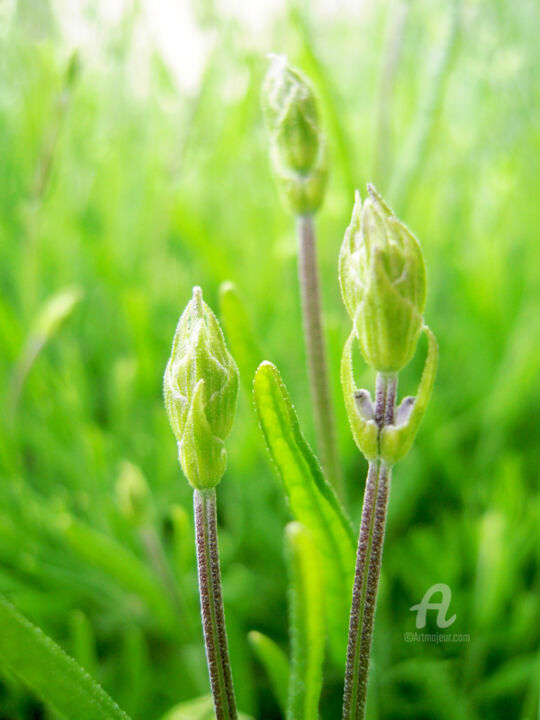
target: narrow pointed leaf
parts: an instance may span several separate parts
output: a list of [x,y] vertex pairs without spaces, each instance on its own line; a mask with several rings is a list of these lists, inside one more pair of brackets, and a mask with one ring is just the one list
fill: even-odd
[[246,388],[251,392],[251,381],[258,366],[264,357],[254,332],[251,320],[244,302],[236,286],[231,282],[225,282],[219,288],[219,308],[220,316],[230,350],[236,361],[240,372],[240,378]]
[[0,664],[16,676],[27,685],[46,703],[68,720],[129,720],[127,716],[94,680],[68,655],[38,628],[31,623],[23,616],[4,598],[0,595]]
[[275,642],[265,635],[256,631],[251,631],[248,636],[251,645],[258,659],[264,667],[269,679],[276,699],[283,714],[286,714],[290,670],[288,658],[285,653]]
[[115,540],[71,516],[66,516],[60,526],[62,534],[70,547],[83,559],[113,579],[125,590],[136,595],[142,599],[154,616],[169,633],[179,633],[177,616],[168,598],[163,591],[158,580],[152,571],[137,557]]
[[290,628],[292,651],[292,656],[287,713],[287,720],[316,720],[319,716],[318,709],[322,684],[322,667],[324,656],[324,626],[323,601],[320,590],[322,584],[321,565],[318,552],[308,530],[298,522],[288,524],[286,535],[287,552],[290,571]]
[[321,556],[325,581],[320,591],[324,594],[326,620],[333,659],[340,665],[344,663],[349,611],[351,599],[355,557],[355,541],[351,526],[332,488],[325,479],[317,459],[302,435],[294,408],[277,368],[269,362],[265,362],[258,368],[254,382],[254,398],[261,428],[271,456],[285,489],[293,516],[311,532]]

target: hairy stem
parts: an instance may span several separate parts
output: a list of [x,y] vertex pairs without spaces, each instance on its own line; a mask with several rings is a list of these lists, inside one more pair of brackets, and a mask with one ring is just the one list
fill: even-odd
[[[378,586],[381,568],[391,472],[390,468],[379,458],[370,462],[366,483],[357,555],[350,620],[345,679],[343,710],[343,720],[361,720],[365,719],[370,654],[371,650]],[[380,431],[385,425],[393,423],[397,383],[396,375],[377,374],[375,417]]]
[[215,489],[203,490],[194,489],[194,503],[197,557],[202,619],[207,659],[215,710],[216,720],[237,720],[237,713],[230,662],[228,651],[221,583],[218,548],[216,512],[216,496]]
[[299,277],[301,293],[303,320],[312,403],[314,408],[317,443],[323,467],[329,480],[340,494],[342,493],[340,468],[337,449],[334,417],[329,388],[325,348],[322,328],[320,295],[316,249],[314,221],[311,215],[298,216],[297,228],[299,247]]

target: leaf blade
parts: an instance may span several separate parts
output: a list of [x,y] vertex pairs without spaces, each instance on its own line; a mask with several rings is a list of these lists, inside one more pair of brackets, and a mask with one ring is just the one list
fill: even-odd
[[254,373],[264,356],[257,340],[249,314],[244,301],[235,284],[231,282],[223,282],[219,289],[219,312],[229,346],[238,366],[241,380],[249,393],[251,389],[250,384]]
[[290,599],[290,619],[292,654],[287,713],[287,720],[316,720],[319,716],[318,709],[322,685],[322,666],[324,658],[324,614],[322,597],[320,593],[321,581],[321,566],[319,554],[308,530],[298,522],[288,524],[286,531],[286,541],[291,580]]
[[265,669],[270,681],[274,694],[282,712],[285,714],[287,706],[289,678],[290,671],[288,658],[284,652],[271,638],[257,631],[251,631],[248,636],[251,645],[258,659]]
[[272,363],[264,362],[259,367],[254,378],[254,392],[255,404],[261,428],[272,459],[286,491],[293,516],[311,532],[322,559],[325,581],[325,608],[332,658],[340,665],[344,664],[349,611],[351,599],[355,557],[355,541],[352,528],[333,490],[324,477],[317,459],[302,435],[294,408],[278,370]]
[[81,667],[47,636],[16,610],[4,597],[0,595],[0,662],[27,685],[45,702],[51,705],[68,720],[130,720],[127,716],[112,699]]

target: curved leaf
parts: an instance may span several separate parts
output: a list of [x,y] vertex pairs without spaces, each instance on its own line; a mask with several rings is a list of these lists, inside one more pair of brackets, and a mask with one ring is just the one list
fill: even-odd
[[4,597],[0,595],[0,663],[27,685],[43,700],[68,720],[129,720],[129,718],[93,679],[71,658],[57,645],[38,628],[31,623],[14,608]]
[[260,424],[267,446],[287,494],[292,515],[311,532],[322,559],[324,578],[325,613],[333,659],[340,664],[344,664],[348,622],[350,608],[355,559],[355,541],[352,528],[333,490],[324,477],[317,459],[302,435],[294,408],[277,368],[268,361],[259,366],[254,379],[254,398]]

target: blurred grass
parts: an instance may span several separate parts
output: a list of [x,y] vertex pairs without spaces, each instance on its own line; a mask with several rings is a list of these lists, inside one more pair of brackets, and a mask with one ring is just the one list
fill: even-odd
[[[537,342],[540,312],[540,87],[538,83],[540,7],[534,0],[453,3],[397,2],[365,3],[359,13],[307,14],[304,5],[292,6],[268,26],[263,43],[241,24],[207,8],[204,26],[214,41],[196,94],[182,93],[157,51],[150,59],[145,93],[131,71],[138,14],[135,5],[115,28],[97,27],[103,38],[100,60],[83,51],[74,60],[53,16],[25,2],[0,34],[0,486],[0,590],[79,660],[97,666],[97,679],[136,718],[158,718],[173,705],[208,693],[200,635],[190,514],[191,492],[180,473],[161,398],[161,379],[176,321],[195,284],[202,285],[209,303],[217,310],[219,283],[234,281],[246,302],[265,357],[279,365],[309,439],[313,440],[300,327],[293,225],[278,200],[269,169],[266,138],[259,110],[259,90],[268,50],[284,52],[311,76],[319,92],[333,160],[328,198],[318,220],[325,314],[343,460],[347,473],[351,515],[358,521],[365,469],[351,441],[338,385],[339,357],[349,329],[337,286],[337,253],[352,205],[352,189],[373,180],[423,242],[429,273],[427,320],[439,339],[441,362],[434,397],[413,451],[395,472],[375,640],[371,719],[536,719],[540,678],[540,498],[538,488],[540,401],[540,355]],[[231,441],[229,469],[220,489],[225,602],[240,709],[268,720],[279,715],[268,684],[246,640],[254,628],[286,647],[287,617],[282,535],[289,514],[265,456],[248,394],[244,393]],[[115,490],[125,460],[140,468],[151,487],[156,530],[190,620],[184,629],[169,586],[146,551],[139,532],[122,513]],[[435,581],[450,585],[456,632],[471,633],[471,644],[406,644],[402,635],[415,627],[409,609]],[[80,299],[37,354],[21,386],[14,418],[8,407],[36,323],[53,298],[70,286],[81,289]],[[11,676],[1,676],[0,719],[47,717]],[[340,673],[328,667],[323,717],[336,718],[340,702]],[[422,364],[423,345],[404,377],[403,393],[413,392]],[[86,539],[76,543],[69,528],[80,528]],[[361,384],[373,382],[367,371],[360,369]]]

